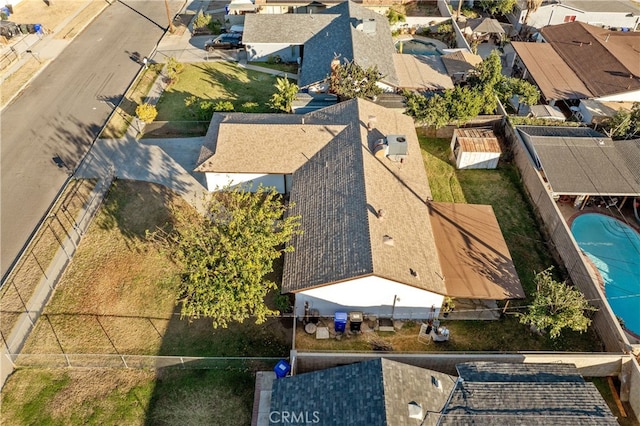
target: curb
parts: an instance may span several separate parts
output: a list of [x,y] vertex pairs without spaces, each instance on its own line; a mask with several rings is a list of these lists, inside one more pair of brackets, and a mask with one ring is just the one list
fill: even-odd
[[[42,66],[32,74],[24,84],[5,102],[0,107],[0,111],[1,111],[23,92],[26,87],[38,76],[44,71],[51,62],[57,58],[57,56],[46,61],[43,66]],[[79,28],[77,32],[67,45],[63,47],[61,51],[63,50],[80,34],[101,14],[105,11],[105,9],[112,5],[115,0],[105,0],[105,5],[92,17],[83,24],[78,27]],[[2,81],[4,81],[20,70],[28,60],[27,58],[16,70],[2,77]],[[88,2],[85,7],[79,10],[76,14],[66,20],[65,25],[85,10],[89,6]],[[30,48],[39,44],[44,40],[42,38]],[[58,32],[53,32],[47,35],[53,37]],[[19,62],[23,61],[24,56],[19,59]]]

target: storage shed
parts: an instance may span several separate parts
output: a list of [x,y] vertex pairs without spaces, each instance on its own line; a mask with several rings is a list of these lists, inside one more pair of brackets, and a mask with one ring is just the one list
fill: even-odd
[[451,149],[458,169],[494,169],[497,167],[501,151],[499,143],[497,138],[491,129],[479,128],[467,128],[465,129],[455,129],[453,135],[451,143]]

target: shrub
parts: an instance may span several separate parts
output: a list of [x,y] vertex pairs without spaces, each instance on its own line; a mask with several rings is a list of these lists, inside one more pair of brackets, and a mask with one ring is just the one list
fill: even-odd
[[147,103],[142,104],[137,106],[135,111],[137,118],[146,123],[152,122],[156,117],[158,113],[155,106]]
[[216,112],[231,112],[235,110],[235,108],[233,104],[229,101],[219,101],[213,106],[213,110]]
[[241,105],[241,111],[244,112],[254,112],[258,109],[260,105],[256,102],[246,102]]
[[211,15],[207,14],[205,14],[201,9],[196,16],[193,25],[194,28],[200,28],[208,26],[211,22],[212,20]]

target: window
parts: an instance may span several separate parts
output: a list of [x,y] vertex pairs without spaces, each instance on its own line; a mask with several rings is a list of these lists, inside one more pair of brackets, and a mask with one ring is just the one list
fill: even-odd
[[574,15],[567,15],[564,17],[564,21],[565,23],[570,22],[574,22],[576,20],[576,16]]

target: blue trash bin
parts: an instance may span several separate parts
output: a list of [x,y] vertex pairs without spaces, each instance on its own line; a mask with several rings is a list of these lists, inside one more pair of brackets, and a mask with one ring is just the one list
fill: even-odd
[[40,24],[34,24],[34,29],[35,33],[40,34],[42,34],[42,25]]
[[347,313],[345,312],[337,312],[335,313],[334,322],[334,327],[336,332],[343,333],[345,332],[347,321]]
[[283,378],[287,376],[291,370],[291,366],[288,362],[284,360],[280,360],[276,365],[274,368],[274,371],[276,375],[276,378]]

